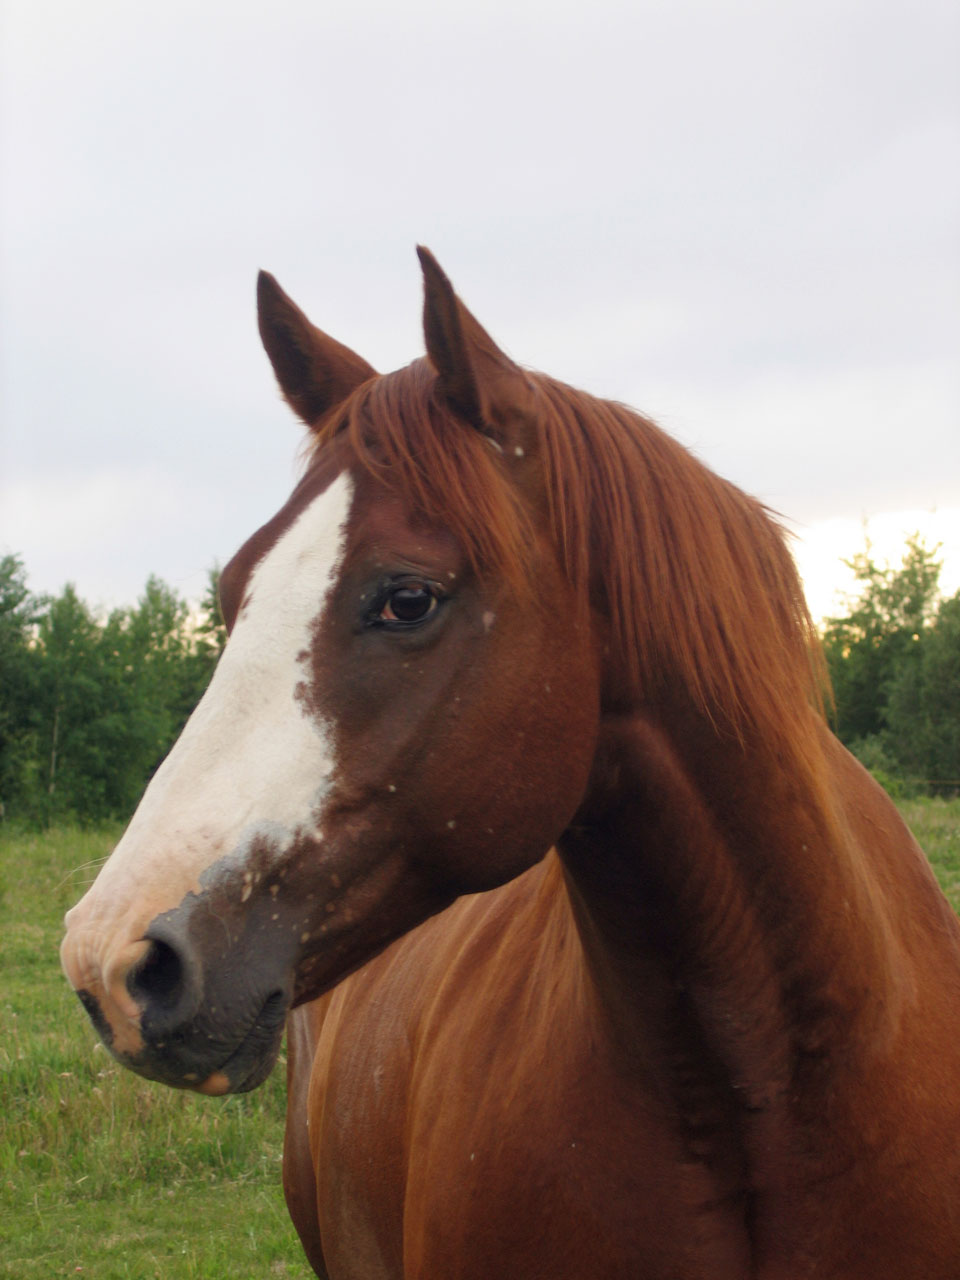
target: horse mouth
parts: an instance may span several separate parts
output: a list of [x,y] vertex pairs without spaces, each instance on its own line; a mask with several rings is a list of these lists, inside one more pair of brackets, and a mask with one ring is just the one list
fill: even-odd
[[94,1000],[81,993],[81,999],[112,1055],[124,1066],[141,1076],[170,1086],[212,1095],[247,1092],[256,1088],[270,1075],[279,1055],[289,1003],[289,993],[278,989],[267,997],[256,1016],[231,1050],[222,1046],[211,1064],[210,1044],[213,1039],[210,1023],[195,1019],[189,1028],[167,1035],[147,1035],[142,1049],[134,1054],[117,1049],[109,1026]]
[[223,1063],[202,1081],[198,1081],[196,1072],[190,1073],[194,1079],[184,1078],[184,1083],[193,1090],[211,1096],[247,1092],[256,1088],[266,1080],[275,1066],[280,1049],[289,1001],[286,992],[275,991],[266,1000],[254,1022],[238,1046]]

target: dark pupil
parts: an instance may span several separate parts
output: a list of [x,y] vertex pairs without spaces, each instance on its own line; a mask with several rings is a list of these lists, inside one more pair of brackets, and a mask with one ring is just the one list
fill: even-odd
[[410,622],[417,621],[425,617],[431,607],[432,596],[426,589],[418,587],[397,588],[391,593],[389,603],[393,614],[396,620]]

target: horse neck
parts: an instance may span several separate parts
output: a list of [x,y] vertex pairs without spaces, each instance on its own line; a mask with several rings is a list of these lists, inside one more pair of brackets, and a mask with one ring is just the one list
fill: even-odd
[[675,706],[661,712],[629,715],[605,723],[589,798],[560,845],[571,900],[594,983],[622,1049],[655,1073],[665,1063],[687,1062],[693,1075],[733,1092],[739,1106],[760,1112],[797,1090],[840,1043],[861,1053],[882,1053],[897,1023],[906,967],[890,899],[826,784],[830,735],[808,724],[811,764],[790,768],[765,744],[731,742],[689,708]]

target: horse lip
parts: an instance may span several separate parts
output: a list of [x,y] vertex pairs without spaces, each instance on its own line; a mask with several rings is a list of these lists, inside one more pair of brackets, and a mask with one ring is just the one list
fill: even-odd
[[194,1024],[183,1031],[147,1041],[142,1051],[136,1054],[119,1053],[105,1037],[105,1042],[115,1058],[138,1075],[170,1086],[216,1095],[249,1091],[259,1086],[270,1074],[278,1058],[290,999],[288,991],[277,989],[266,998],[255,1018],[248,1026],[242,1037],[213,1070],[192,1047],[200,1041],[208,1040],[201,1025]]
[[185,1081],[195,1091],[211,1095],[247,1092],[257,1087],[267,1079],[275,1064],[278,1056],[290,998],[286,992],[277,990],[267,997],[257,1017],[237,1047],[221,1065],[201,1082]]

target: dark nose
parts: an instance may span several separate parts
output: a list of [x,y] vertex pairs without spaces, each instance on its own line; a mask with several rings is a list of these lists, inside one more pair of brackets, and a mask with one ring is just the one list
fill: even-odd
[[191,1087],[207,1093],[247,1090],[263,1081],[276,1059],[293,984],[292,948],[285,931],[280,937],[285,945],[271,952],[263,943],[262,923],[230,937],[224,913],[188,903],[133,929],[134,941],[104,941],[80,919],[72,918],[62,950],[65,970],[84,1006],[115,1058],[141,1075],[179,1087]]
[[150,946],[142,960],[127,976],[126,987],[142,1010],[141,1023],[144,1039],[154,1041],[173,1034],[191,1022],[198,1010],[202,997],[202,983],[201,966],[187,939],[178,935],[175,930],[155,925],[145,937]]

